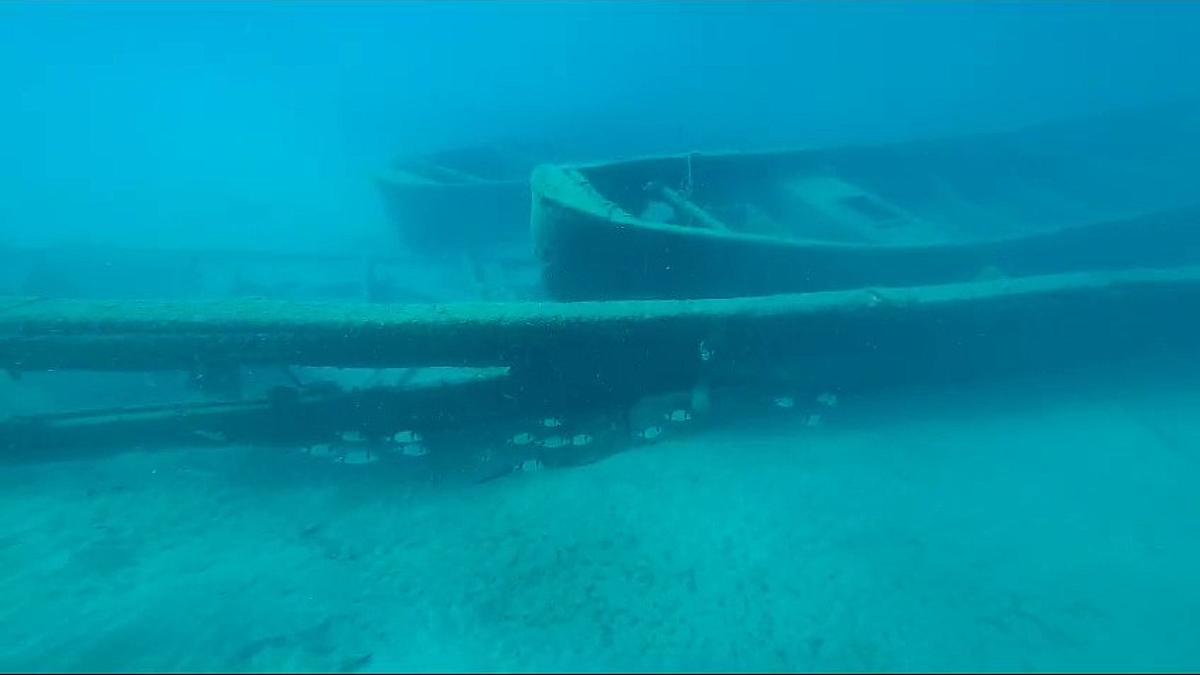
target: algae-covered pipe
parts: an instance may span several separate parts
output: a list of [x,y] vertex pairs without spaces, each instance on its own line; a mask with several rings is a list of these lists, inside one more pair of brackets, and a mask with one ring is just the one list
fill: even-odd
[[1195,342],[1195,316],[1200,308],[1200,268],[1057,275],[934,286],[706,300],[555,303],[472,303],[437,305],[399,305],[230,301],[105,302],[14,298],[0,300],[0,367],[16,371],[59,369],[106,370],[188,369],[200,364],[272,364],[355,367],[447,366],[510,366],[543,376],[577,377],[584,373],[614,380],[684,380],[700,371],[702,346],[711,352],[715,372],[765,367],[782,360],[806,359],[816,366],[833,360],[889,363],[984,357],[1004,360],[1056,348],[1125,350],[1186,346]]

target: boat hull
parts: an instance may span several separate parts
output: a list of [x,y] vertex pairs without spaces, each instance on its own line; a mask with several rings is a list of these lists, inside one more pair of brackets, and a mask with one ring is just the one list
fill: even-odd
[[1200,261],[1200,187],[1193,178],[1200,172],[1200,113],[1192,107],[1099,121],[1065,123],[1045,128],[934,141],[780,152],[695,154],[587,164],[539,166],[532,176],[531,229],[547,292],[559,299],[724,297],[967,281],[979,278],[1140,267],[1166,267]]
[[625,226],[599,214],[576,210],[543,194],[535,198],[533,219],[536,253],[541,265],[543,286],[548,294],[559,300],[720,298],[884,286],[888,287],[961,282],[998,276],[1019,276],[1141,267],[1170,267],[1200,262],[1200,207],[1179,209],[1137,218],[1071,228],[1024,237],[963,245],[887,246],[787,243],[762,238],[731,236],[673,228]]
[[436,183],[391,175],[379,178],[377,182],[388,215],[395,225],[403,243],[413,252],[441,258],[516,252],[528,256],[530,205],[528,180],[493,181],[474,183]]
[[504,257],[530,259],[529,230],[530,208],[529,174],[537,164],[564,157],[557,143],[512,141],[454,148],[429,154],[402,157],[375,179],[387,212],[402,240],[414,253],[435,258],[460,258],[464,255],[477,259]]

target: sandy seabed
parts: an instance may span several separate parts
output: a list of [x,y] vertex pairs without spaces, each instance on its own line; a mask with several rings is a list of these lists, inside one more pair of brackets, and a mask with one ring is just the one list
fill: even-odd
[[814,429],[797,417],[755,421],[646,446],[585,466],[521,474],[482,485],[444,484],[395,463],[345,467],[274,448],[166,449],[78,461],[0,466],[0,670],[178,671],[591,670],[1183,670],[1200,668],[1200,489],[1200,378],[1128,369],[937,391],[897,391],[865,401],[847,397]]

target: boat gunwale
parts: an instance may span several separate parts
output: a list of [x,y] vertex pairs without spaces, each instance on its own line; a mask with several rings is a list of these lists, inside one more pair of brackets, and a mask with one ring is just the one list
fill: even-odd
[[[1107,224],[1121,223],[1152,217],[1171,218],[1193,213],[1200,215],[1200,202],[1135,216],[1119,217],[1039,230],[1025,234],[967,240],[915,243],[868,243],[840,242],[806,238],[789,238],[727,230],[685,226],[648,220],[632,215],[604,195],[584,172],[590,168],[601,168],[701,156],[725,159],[738,157],[765,159],[807,151],[778,151],[770,153],[740,153],[718,154],[692,153],[593,163],[587,165],[563,164],[543,164],[535,168],[531,184],[532,198],[548,200],[581,216],[596,218],[609,224],[688,239],[704,239],[810,252],[919,254],[979,247],[998,246],[1082,232]],[[574,196],[555,189],[561,181],[570,181],[572,173],[586,180],[586,190],[573,190]],[[821,149],[806,152],[826,152]]]

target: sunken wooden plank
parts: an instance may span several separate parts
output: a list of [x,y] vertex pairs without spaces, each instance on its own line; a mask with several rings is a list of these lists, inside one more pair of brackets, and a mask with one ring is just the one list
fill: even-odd
[[657,193],[674,207],[682,211],[701,226],[709,229],[721,231],[729,231],[729,227],[717,218],[683,195],[667,186],[659,184],[651,184],[651,191]]
[[945,360],[958,353],[1002,359],[1051,351],[1154,348],[1195,343],[1194,316],[1200,306],[1200,268],[1058,275],[935,286],[707,300],[552,303],[469,303],[445,305],[385,305],[256,301],[158,302],[0,301],[0,367],[16,370],[64,369],[117,370],[184,369],[213,364],[280,364],[353,367],[509,365],[544,378],[592,377],[607,386],[621,382],[686,381],[702,373],[754,369],[797,358],[816,365],[838,359],[866,363],[882,358],[905,363]]
[[496,423],[505,418],[519,418],[524,402],[514,396],[503,372],[482,371],[476,378],[450,384],[427,385],[408,389],[380,388],[322,393],[284,389],[258,399],[101,408],[0,418],[0,450],[5,460],[27,458],[43,460],[61,453],[68,457],[145,445],[226,445],[230,443],[281,444],[300,445],[336,441],[342,431],[357,431],[376,444],[400,430],[418,428],[426,435]]

